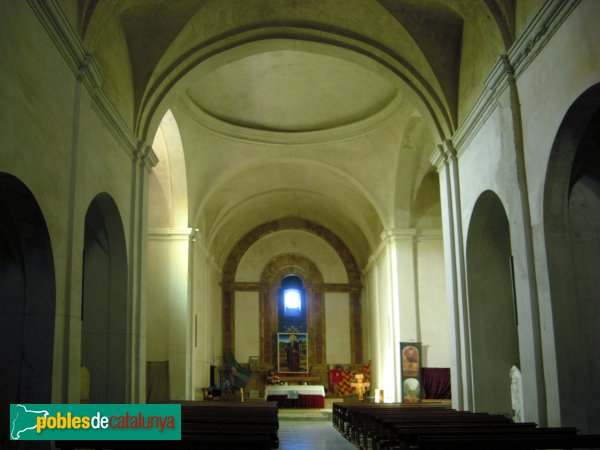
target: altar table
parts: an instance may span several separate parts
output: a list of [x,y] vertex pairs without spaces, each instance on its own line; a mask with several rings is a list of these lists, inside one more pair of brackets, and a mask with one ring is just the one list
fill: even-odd
[[[265,389],[265,399],[268,401],[276,401],[279,407],[317,408],[324,409],[324,401],[325,393],[324,386],[320,385],[288,385],[284,386],[278,385],[268,385]],[[297,392],[297,401],[294,397]]]

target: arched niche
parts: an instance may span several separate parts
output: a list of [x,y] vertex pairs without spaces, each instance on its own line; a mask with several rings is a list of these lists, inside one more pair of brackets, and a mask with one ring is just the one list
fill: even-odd
[[480,196],[475,205],[469,227],[466,252],[469,314],[469,323],[471,335],[472,375],[475,410],[511,414],[512,409],[509,372],[512,366],[520,367],[517,321],[515,306],[512,273],[511,248],[509,222],[504,208],[498,196],[491,191],[486,191]]
[[574,426],[585,432],[600,432],[600,398],[596,394],[600,382],[600,333],[597,322],[600,312],[600,269],[598,265],[600,258],[600,84],[596,84],[583,93],[569,108],[558,130],[549,160],[544,196],[544,227],[548,265],[559,393],[561,423],[565,426]]
[[[339,256],[347,273],[348,283],[338,286],[329,286],[330,290],[349,292],[350,307],[351,349],[351,357],[352,363],[363,363],[362,347],[361,284],[361,274],[353,255],[343,241],[333,232],[319,224],[308,220],[296,217],[287,217],[266,223],[256,227],[244,235],[232,249],[224,265],[222,282],[223,304],[223,353],[224,357],[235,353],[234,344],[235,338],[234,334],[235,298],[235,290],[261,290],[262,282],[254,286],[247,286],[243,283],[236,284],[236,274],[241,260],[250,247],[256,242],[265,236],[281,230],[303,230],[316,235],[328,243],[336,252]],[[270,361],[273,349],[267,354],[263,353],[262,357],[264,362]],[[324,347],[318,350],[325,352]],[[267,350],[261,346],[261,351]],[[323,315],[321,320],[325,320]],[[261,322],[266,319],[261,318]]]
[[314,263],[304,256],[292,254],[284,254],[276,257],[266,266],[262,273],[260,283],[261,288],[260,295],[260,342],[262,365],[269,369],[276,369],[278,320],[279,312],[279,291],[283,278],[290,275],[295,275],[302,280],[305,291],[307,307],[307,320],[309,340],[308,350],[309,360],[309,370],[314,366],[319,366],[325,364],[325,331],[324,300],[322,288],[323,282],[322,275]]
[[[52,380],[56,292],[53,254],[47,225],[39,206],[31,191],[17,178],[9,174],[0,173],[0,352],[2,360],[0,367],[0,420],[8,430],[10,403],[52,403]],[[4,447],[4,441],[10,437],[5,432],[0,434],[0,447]]]
[[82,295],[82,322],[81,363],[89,372],[89,403],[125,403],[128,399],[127,379],[128,375],[128,284],[127,280],[128,270],[125,237],[121,217],[114,201],[108,194],[102,193],[95,197],[88,208],[85,218]]

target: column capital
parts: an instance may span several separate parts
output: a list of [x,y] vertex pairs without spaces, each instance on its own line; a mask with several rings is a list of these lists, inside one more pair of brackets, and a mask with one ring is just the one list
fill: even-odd
[[447,166],[448,162],[447,157],[445,153],[441,144],[437,144],[429,158],[431,163],[435,166],[438,172],[440,172]]
[[155,240],[161,240],[180,241],[187,240],[193,242],[195,238],[198,233],[198,229],[186,228],[148,228],[147,231],[149,237]]
[[137,148],[134,154],[134,160],[140,161],[149,171],[158,164],[159,160],[156,154],[150,145],[148,145],[143,141],[139,141]]
[[414,239],[417,234],[417,228],[393,228],[391,229],[387,229],[382,232],[381,237],[382,241],[389,243],[391,242],[400,241],[410,240]]
[[447,160],[455,162],[457,159],[457,152],[453,145],[453,143],[451,139],[445,139],[443,143],[443,151],[445,154],[447,158]]

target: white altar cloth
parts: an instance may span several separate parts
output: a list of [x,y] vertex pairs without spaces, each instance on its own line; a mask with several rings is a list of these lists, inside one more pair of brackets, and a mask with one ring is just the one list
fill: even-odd
[[320,385],[288,385],[284,386],[278,385],[268,385],[265,389],[265,399],[270,395],[274,395],[287,396],[289,391],[297,391],[299,395],[319,395],[325,397],[325,393],[324,386]]

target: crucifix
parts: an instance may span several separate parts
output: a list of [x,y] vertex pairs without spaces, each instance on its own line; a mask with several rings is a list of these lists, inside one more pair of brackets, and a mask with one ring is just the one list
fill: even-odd
[[368,382],[363,382],[364,375],[362,373],[358,373],[355,375],[356,381],[355,383],[351,383],[351,387],[354,387],[360,401],[364,400],[364,394],[366,390],[370,385],[370,383]]

